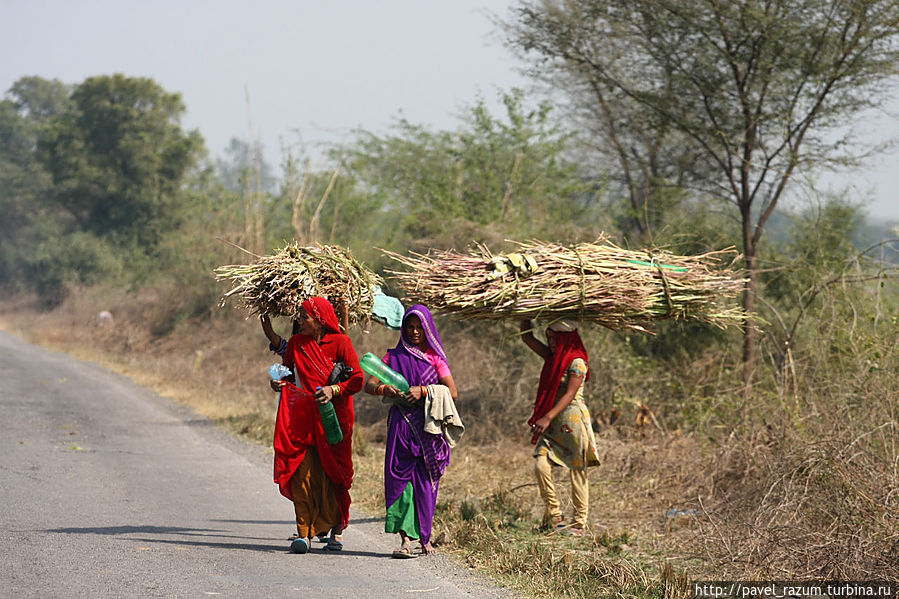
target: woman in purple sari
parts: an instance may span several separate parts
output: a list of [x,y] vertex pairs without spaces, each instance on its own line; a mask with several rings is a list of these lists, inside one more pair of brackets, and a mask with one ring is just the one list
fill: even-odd
[[409,391],[403,394],[394,386],[384,384],[372,375],[365,384],[366,392],[395,399],[389,411],[385,461],[385,496],[387,511],[385,532],[400,534],[402,547],[392,553],[394,558],[415,558],[410,541],[420,540],[422,554],[430,554],[433,550],[430,541],[434,512],[440,479],[450,461],[450,444],[444,435],[426,432],[424,404],[451,396],[450,406],[457,397],[457,390],[448,366],[445,351],[429,310],[424,305],[413,305],[406,310],[403,318],[400,341],[383,358],[384,363],[404,376],[410,385]]

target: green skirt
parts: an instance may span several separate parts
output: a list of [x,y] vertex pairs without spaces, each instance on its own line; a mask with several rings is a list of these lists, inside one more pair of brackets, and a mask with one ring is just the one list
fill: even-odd
[[413,539],[420,539],[421,535],[418,516],[414,507],[412,482],[407,484],[402,494],[392,505],[388,507],[385,522],[385,532],[390,533],[405,533],[406,536]]

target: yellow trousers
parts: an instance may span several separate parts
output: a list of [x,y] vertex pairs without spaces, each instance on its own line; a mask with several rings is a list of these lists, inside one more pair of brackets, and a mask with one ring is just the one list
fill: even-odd
[[[545,509],[543,519],[544,524],[561,521],[562,515],[560,504],[556,494],[552,476],[552,465],[547,455],[537,455],[535,459],[535,471],[540,494],[545,504]],[[574,509],[573,526],[586,528],[587,524],[589,493],[589,484],[586,469],[580,470],[568,469],[571,483],[571,496]]]

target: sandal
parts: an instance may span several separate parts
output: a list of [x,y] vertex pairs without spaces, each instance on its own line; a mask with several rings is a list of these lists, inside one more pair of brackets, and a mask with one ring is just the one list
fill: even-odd
[[418,557],[414,552],[413,554],[412,548],[408,546],[404,546],[399,549],[392,552],[392,557],[399,559],[412,559]]
[[539,528],[539,530],[543,531],[548,532],[558,531],[567,527],[562,516],[555,516],[548,519],[545,519]]
[[310,544],[309,540],[305,538],[299,537],[292,542],[290,546],[290,552],[298,554],[304,554],[308,552],[310,548]]
[[570,535],[580,537],[586,536],[587,532],[585,528],[578,526],[573,525],[573,526],[566,528],[564,532]]
[[323,548],[323,550],[328,551],[342,551],[343,547],[342,536],[338,535],[333,535],[327,540],[327,544]]

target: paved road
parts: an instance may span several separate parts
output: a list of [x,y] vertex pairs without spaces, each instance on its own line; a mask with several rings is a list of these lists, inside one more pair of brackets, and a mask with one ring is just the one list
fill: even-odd
[[0,331],[0,597],[275,597],[431,598],[510,597],[505,591],[493,588],[440,556],[407,560],[390,559],[395,538],[382,532],[382,520],[354,513],[342,553],[326,554],[316,547],[307,555],[289,554],[286,537],[292,530],[292,507],[271,481],[271,459],[263,449],[236,440],[192,413],[100,367],[35,347]]

